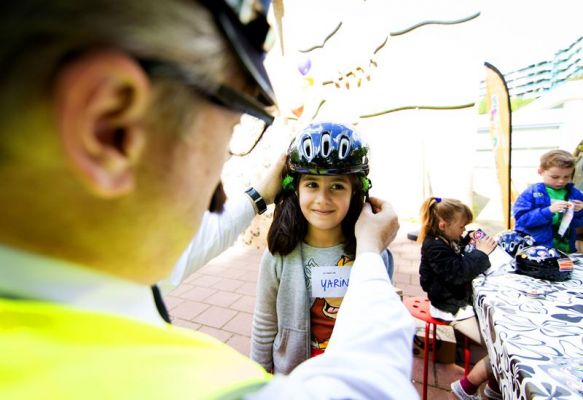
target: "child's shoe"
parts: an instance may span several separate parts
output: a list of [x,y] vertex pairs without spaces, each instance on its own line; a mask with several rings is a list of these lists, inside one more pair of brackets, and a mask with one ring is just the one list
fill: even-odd
[[495,400],[502,400],[502,396],[500,392],[490,387],[489,383],[488,382],[484,388],[484,395],[488,398],[486,399]]
[[460,379],[451,384],[451,388],[453,393],[458,399],[463,400],[481,400],[481,398],[479,394],[470,395],[465,392],[460,383]]

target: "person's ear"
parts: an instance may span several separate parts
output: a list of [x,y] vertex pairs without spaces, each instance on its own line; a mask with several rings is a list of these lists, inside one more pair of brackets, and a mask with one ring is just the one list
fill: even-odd
[[55,79],[54,91],[58,128],[66,153],[73,168],[92,192],[104,197],[112,198],[122,196],[132,191],[135,183],[135,172],[134,167],[141,155],[146,139],[143,122],[151,95],[151,91],[148,77],[136,61],[124,53],[114,50],[99,50],[84,54],[62,67]]
[[438,226],[438,227],[440,231],[444,231],[446,227],[446,223],[443,219],[439,219]]

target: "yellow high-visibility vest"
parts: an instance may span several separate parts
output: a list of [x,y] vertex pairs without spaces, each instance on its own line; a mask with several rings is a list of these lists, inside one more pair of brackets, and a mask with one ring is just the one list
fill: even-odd
[[115,399],[232,399],[257,390],[272,377],[259,365],[218,340],[201,333],[171,326],[159,327],[113,315],[78,310],[65,306],[34,301],[0,299],[0,399],[18,400],[23,399],[98,399],[102,400]]

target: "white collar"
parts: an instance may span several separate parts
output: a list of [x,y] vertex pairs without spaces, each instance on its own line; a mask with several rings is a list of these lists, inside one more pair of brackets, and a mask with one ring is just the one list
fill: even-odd
[[125,280],[68,262],[22,251],[0,245],[0,296],[46,301],[68,305],[85,310],[121,315],[156,325],[162,326],[166,324],[159,315],[154,300],[151,288],[145,285]]

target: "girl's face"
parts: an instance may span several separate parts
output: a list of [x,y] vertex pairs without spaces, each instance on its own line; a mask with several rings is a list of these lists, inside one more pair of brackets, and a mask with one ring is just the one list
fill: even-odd
[[299,202],[302,213],[308,222],[310,231],[328,231],[335,230],[341,233],[341,223],[347,214],[350,205],[352,194],[352,185],[350,179],[345,175],[330,176],[312,175],[301,175],[299,183]]
[[439,227],[443,234],[447,239],[451,241],[458,241],[464,232],[467,221],[463,217],[461,213],[457,213],[452,221],[448,222],[444,220],[440,220]]

